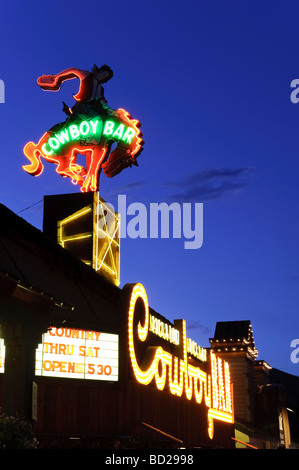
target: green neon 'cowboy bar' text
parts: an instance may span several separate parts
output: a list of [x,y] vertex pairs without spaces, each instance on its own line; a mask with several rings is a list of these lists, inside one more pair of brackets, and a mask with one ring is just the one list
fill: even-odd
[[[42,146],[42,150],[45,155],[50,155],[54,153],[58,153],[62,146],[70,142],[79,140],[85,138],[88,136],[92,138],[97,136],[98,140],[100,138],[101,128],[101,121],[97,118],[92,120],[88,120],[82,121],[78,124],[73,123],[67,127],[51,136],[46,143]],[[135,135],[135,130],[132,128],[123,124],[116,123],[111,120],[105,122],[103,131],[103,135],[109,139],[120,140],[126,143],[130,144],[132,139]]]

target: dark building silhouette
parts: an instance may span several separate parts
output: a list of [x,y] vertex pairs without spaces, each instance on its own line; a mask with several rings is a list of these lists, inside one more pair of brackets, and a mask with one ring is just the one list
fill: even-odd
[[[210,339],[211,349],[229,363],[234,387],[234,403],[236,436],[257,448],[289,448],[292,441],[295,446],[298,432],[294,426],[290,427],[287,395],[283,379],[283,374],[275,373],[269,364],[262,360],[257,360],[258,352],[255,345],[252,328],[250,321],[226,321],[217,322],[214,337]],[[296,396],[297,391],[293,388]],[[299,382],[294,379],[295,384]]]
[[[235,423],[214,420],[214,438],[210,439],[207,432],[208,424],[207,405],[203,402],[200,406],[194,401],[159,390],[152,384],[145,386],[137,382],[132,371],[128,342],[128,313],[124,299],[127,286],[121,289],[107,271],[96,271],[86,258],[92,257],[93,236],[89,238],[83,249],[76,244],[69,243],[66,249],[59,245],[57,231],[59,222],[93,202],[93,194],[46,197],[44,203],[45,216],[42,233],[4,206],[0,204],[0,339],[4,340],[5,352],[4,370],[0,375],[0,406],[5,413],[32,421],[34,432],[42,448],[139,448],[176,448],[180,447],[225,448],[248,445],[258,448],[288,447],[298,441],[298,379],[271,368],[265,361],[258,360],[250,321],[217,322],[214,337],[210,339],[211,349],[220,358],[229,363],[233,389]],[[89,380],[36,374],[36,352],[48,328],[102,332],[118,337],[118,359],[116,380]],[[66,241],[70,241],[68,234],[74,230],[84,233],[92,232],[91,218],[79,218],[66,234]],[[175,345],[151,335],[149,345],[155,347],[161,344],[169,354],[177,354]],[[189,355],[190,364],[208,374],[211,369],[211,362]],[[65,349],[63,359],[55,359],[62,372],[69,363]],[[159,313],[150,308],[150,313],[163,323],[175,327]]]

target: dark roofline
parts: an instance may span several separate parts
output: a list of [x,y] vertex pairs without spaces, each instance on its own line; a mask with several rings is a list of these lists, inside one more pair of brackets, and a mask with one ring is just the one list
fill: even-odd
[[[252,337],[251,324],[250,320],[244,320],[240,321],[227,321],[217,322],[215,328],[214,339],[228,339],[233,338],[231,339],[246,338],[246,340],[250,334]],[[253,336],[252,339],[253,341]]]

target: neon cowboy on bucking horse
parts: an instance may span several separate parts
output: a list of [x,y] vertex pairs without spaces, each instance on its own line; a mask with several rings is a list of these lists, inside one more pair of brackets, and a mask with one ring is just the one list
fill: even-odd
[[[56,171],[63,176],[71,177],[73,184],[79,184],[82,192],[98,190],[99,176],[101,169],[109,177],[113,177],[125,168],[137,164],[136,158],[141,154],[143,144],[139,121],[132,119],[128,112],[121,108],[115,111],[109,107],[104,96],[104,90],[102,85],[112,78],[113,72],[109,66],[105,65],[98,68],[95,64],[91,72],[75,68],[69,68],[55,75],[43,75],[37,79],[37,84],[45,91],[56,91],[60,90],[62,83],[68,80],[76,78],[80,79],[79,92],[73,96],[76,102],[72,109],[63,102],[63,110],[68,117],[66,121],[55,126],[45,133],[37,144],[30,142],[24,147],[24,153],[30,161],[30,165],[23,166],[24,170],[37,177],[43,170],[42,158],[58,165]],[[82,154],[86,156],[86,169],[77,163],[77,154]],[[89,129],[97,129],[97,133],[90,134]],[[117,146],[111,151],[113,142]],[[77,124],[82,132],[75,128]],[[69,130],[73,131],[70,135]]]

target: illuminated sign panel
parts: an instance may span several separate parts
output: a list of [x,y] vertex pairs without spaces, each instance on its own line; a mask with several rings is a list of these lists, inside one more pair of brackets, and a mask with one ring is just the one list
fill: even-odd
[[[144,385],[148,385],[153,382],[158,390],[168,390],[171,394],[190,400],[194,399],[198,405],[204,404],[208,409],[208,435],[212,439],[214,435],[214,419],[230,423],[234,422],[233,414],[232,387],[228,363],[217,357],[211,352],[210,356],[211,369],[210,374],[200,368],[191,364],[188,355],[186,331],[186,324],[184,320],[177,320],[175,324],[180,333],[180,355],[176,356],[159,346],[151,348],[152,353],[151,358],[147,358],[146,367],[142,366],[142,359],[138,359],[138,346],[146,341],[153,322],[150,318],[148,301],[146,292],[142,284],[136,284],[131,288],[129,304],[128,321],[128,331],[129,353],[134,376],[138,382]],[[134,321],[136,306],[140,299],[143,304],[144,320],[137,323]]]
[[[152,315],[150,315],[149,320],[149,331],[169,342],[176,345],[180,345],[180,331],[178,330],[168,323],[166,323]],[[189,338],[187,338],[187,352],[198,359],[202,361],[207,361],[207,353],[206,349],[199,346],[196,342]]]
[[42,344],[39,345],[36,354],[36,375],[42,376],[72,378],[96,380],[114,381],[118,380],[119,367],[118,363],[119,349],[118,335],[99,332],[67,328],[51,328],[48,333],[44,334]]
[[170,342],[170,343],[178,345],[180,341],[180,334],[179,330],[178,330],[167,323],[165,323],[159,319],[152,315],[150,315],[149,331],[150,331],[160,337]]
[[5,349],[4,340],[0,338],[0,373],[4,373],[5,353]]

